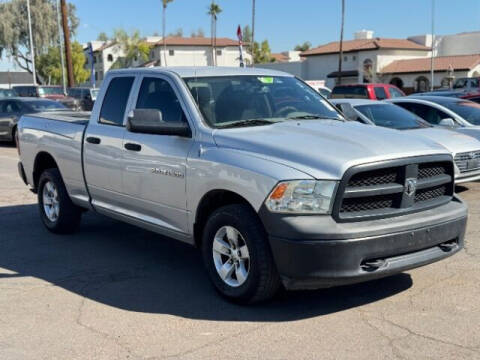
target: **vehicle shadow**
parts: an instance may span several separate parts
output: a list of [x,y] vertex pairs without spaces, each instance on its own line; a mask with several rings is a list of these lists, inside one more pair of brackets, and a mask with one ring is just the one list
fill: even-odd
[[79,231],[75,234],[61,236],[48,233],[40,222],[36,205],[0,207],[0,281],[7,281],[11,277],[35,277],[95,301],[129,311],[148,313],[163,313],[187,318],[224,321],[267,321],[272,322],[291,321],[334,313],[384,299],[406,290],[413,284],[409,274],[401,274],[388,278],[350,286],[312,291],[283,292],[271,302],[249,307],[232,304],[220,297],[211,286],[203,268],[199,252],[193,247],[90,212],[85,214]]

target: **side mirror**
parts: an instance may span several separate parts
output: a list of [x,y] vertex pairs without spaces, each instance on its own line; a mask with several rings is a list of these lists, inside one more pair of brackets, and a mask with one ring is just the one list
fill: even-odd
[[450,127],[454,127],[455,125],[455,121],[451,118],[444,118],[446,119],[442,119],[439,123],[440,126]]
[[154,109],[136,109],[129,113],[127,121],[127,130],[134,133],[138,133],[176,136],[187,137],[191,137],[191,131],[187,123],[183,122],[163,122],[161,111]]
[[344,115],[348,120],[354,121],[358,121],[358,115],[356,112],[356,111],[350,103],[340,103],[342,104],[338,104],[337,107]]

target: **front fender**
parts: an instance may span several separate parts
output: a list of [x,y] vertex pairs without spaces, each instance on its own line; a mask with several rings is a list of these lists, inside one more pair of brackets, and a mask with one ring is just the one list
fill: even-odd
[[313,179],[310,175],[288,166],[260,158],[244,151],[212,147],[196,152],[199,156],[188,159],[187,174],[187,207],[192,220],[190,223],[193,227],[193,221],[196,217],[196,211],[203,196],[213,190],[225,190],[233,192],[246,199],[254,209],[258,212],[265,199],[277,183],[282,180],[307,179]]

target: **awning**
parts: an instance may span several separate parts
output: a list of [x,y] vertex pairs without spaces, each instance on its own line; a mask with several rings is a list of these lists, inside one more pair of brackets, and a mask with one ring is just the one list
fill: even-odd
[[[357,70],[351,70],[349,71],[342,71],[341,73],[341,77],[358,77],[359,74]],[[338,70],[327,75],[327,78],[335,78],[339,77],[340,73],[339,74]]]

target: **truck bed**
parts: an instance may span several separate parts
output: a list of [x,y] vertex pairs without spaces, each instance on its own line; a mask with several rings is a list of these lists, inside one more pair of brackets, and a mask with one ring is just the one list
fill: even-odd
[[88,123],[90,116],[91,112],[85,112],[63,111],[56,111],[54,112],[46,112],[29,115],[29,117],[41,118],[51,120],[59,121],[68,122],[81,125],[85,125]]
[[18,124],[22,163],[24,167],[28,183],[35,189],[35,182],[32,175],[37,157],[43,153],[49,154],[55,159],[68,191],[72,199],[76,203],[81,204],[88,203],[88,194],[84,180],[83,174],[82,155],[83,139],[84,133],[88,123],[90,113],[86,112],[81,112],[59,111],[57,112],[46,112],[22,116]]

